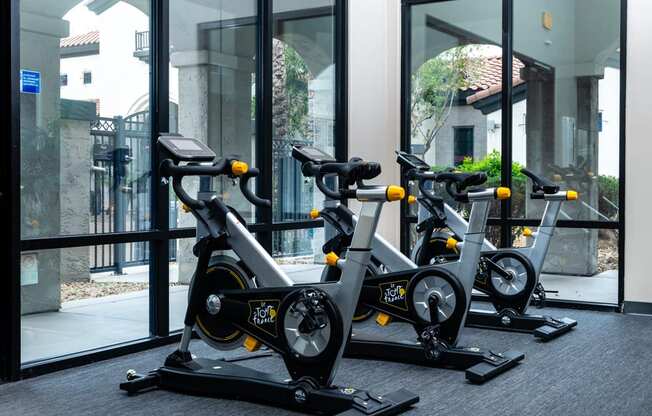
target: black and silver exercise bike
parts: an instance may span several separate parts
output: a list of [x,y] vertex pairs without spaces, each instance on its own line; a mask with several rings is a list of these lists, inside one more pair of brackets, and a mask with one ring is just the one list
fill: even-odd
[[[482,383],[517,365],[525,356],[517,351],[498,353],[473,347],[469,348],[457,345],[470,303],[473,280],[480,255],[490,203],[494,200],[507,198],[511,194],[508,188],[484,189],[470,191],[466,189],[486,182],[485,174],[467,174],[445,173],[432,178],[445,184],[449,192],[456,200],[472,204],[471,220],[465,234],[465,242],[458,244],[461,254],[460,259],[448,263],[420,267],[398,251],[378,234],[371,236],[373,264],[369,263],[356,314],[359,320],[379,311],[377,322],[384,327],[393,320],[410,324],[417,333],[413,339],[400,342],[391,341],[384,337],[368,338],[354,331],[345,351],[345,357],[394,361],[433,367],[451,368],[465,371],[467,380],[476,383]],[[324,244],[327,265],[322,276],[322,281],[336,281],[345,275],[341,267],[354,254],[351,250],[357,228],[364,220],[340,202],[338,193],[319,187],[327,198],[323,210],[310,213],[313,218],[320,217],[324,218],[327,235],[333,236]],[[316,149],[298,145],[293,147],[293,156],[305,166],[330,162],[328,158],[318,154]],[[349,181],[340,185],[345,187],[357,183]]]
[[[130,394],[156,387],[192,394],[231,398],[264,403],[309,413],[332,414],[392,415],[406,411],[419,398],[405,389],[381,396],[354,388],[334,386],[333,382],[350,332],[351,322],[370,255],[370,245],[384,203],[404,197],[403,188],[390,186],[362,186],[337,192],[337,198],[361,200],[360,221],[355,230],[348,259],[342,262],[342,279],[336,283],[295,285],[247,229],[240,216],[216,197],[205,201],[194,199],[183,189],[183,177],[198,176],[240,178],[240,189],[250,202],[261,207],[270,205],[250,191],[246,183],[259,172],[232,158],[215,159],[215,153],[196,139],[169,136],[158,139],[162,178],[171,177],[175,193],[208,232],[193,249],[199,259],[189,290],[189,299],[182,336],[178,349],[168,356],[163,367],[144,375],[128,372],[128,381],[119,386]],[[220,350],[229,349],[244,342],[252,351],[262,344],[282,357],[290,377],[262,372],[229,361],[192,357],[189,348],[194,329],[208,345]],[[328,163],[308,167],[320,184],[325,174],[336,174],[345,181],[363,182],[379,175],[380,167],[375,163],[359,162],[355,163]],[[255,259],[246,263],[260,287],[253,287],[252,281],[235,261],[210,262],[212,254],[219,250],[231,250],[242,259]]]
[[[543,302],[546,293],[538,282],[563,202],[577,200],[578,194],[574,191],[560,191],[558,185],[523,168],[522,173],[532,181],[531,199],[547,201],[538,230],[534,232],[526,228],[523,233],[532,242],[525,248],[497,248],[486,239],[483,243],[482,254],[475,277],[473,288],[487,296],[495,311],[471,309],[467,317],[466,326],[529,333],[545,341],[553,339],[569,331],[577,325],[576,321],[569,318],[554,318],[550,316],[526,313],[528,307],[535,296]],[[411,203],[418,201],[419,205],[417,232],[421,233],[412,251],[412,260],[419,265],[434,264],[456,258],[456,242],[462,238],[469,224],[456,210],[432,192],[432,182],[429,165],[414,155],[397,151],[397,159],[407,179],[418,182],[419,194],[418,198],[408,198]]]

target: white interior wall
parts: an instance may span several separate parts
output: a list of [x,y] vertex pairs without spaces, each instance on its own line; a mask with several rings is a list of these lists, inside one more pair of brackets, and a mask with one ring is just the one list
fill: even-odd
[[[349,147],[349,155],[361,157],[382,163],[383,173],[377,180],[378,183],[400,183],[400,176],[394,153],[400,146],[400,2],[395,0],[357,0],[349,2]],[[379,231],[384,237],[397,246],[400,242],[400,207],[398,202],[385,205]]]
[[625,301],[652,303],[652,287],[651,268],[648,262],[650,255],[649,237],[652,233],[652,219],[649,214],[652,203],[652,195],[649,191],[650,185],[650,175],[649,166],[652,153],[652,140],[650,136],[649,120],[651,115],[649,99],[652,94],[652,85],[649,81],[649,72],[652,65],[652,56],[649,52],[652,44],[652,28],[649,23],[652,12],[652,3],[648,0],[628,0],[628,20],[627,71],[626,132],[627,141],[626,156],[626,200],[625,279]]

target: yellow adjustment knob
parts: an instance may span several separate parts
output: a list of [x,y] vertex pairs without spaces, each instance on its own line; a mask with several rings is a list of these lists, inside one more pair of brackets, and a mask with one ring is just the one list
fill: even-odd
[[533,235],[533,231],[530,228],[526,227],[525,227],[523,231],[523,235],[526,237],[531,237]]
[[325,261],[328,266],[332,266],[333,267],[337,266],[337,263],[339,259],[339,256],[333,252],[331,252],[326,255]]
[[573,201],[578,200],[579,196],[579,194],[578,192],[573,190],[569,190],[566,194],[566,199],[569,201]]
[[246,349],[250,352],[254,352],[261,348],[261,342],[250,336],[247,336],[243,344]]
[[314,208],[310,211],[309,215],[312,220],[317,219],[320,215],[320,213],[318,209]]
[[391,185],[387,187],[386,196],[388,201],[398,201],[404,199],[406,194],[405,189],[400,186],[392,185]]
[[380,312],[376,318],[376,323],[380,326],[384,326],[382,327],[389,325],[392,321],[392,317],[389,315]]
[[182,204],[181,207],[184,212],[187,213],[191,212],[191,211],[190,207],[185,204]]
[[458,242],[455,238],[449,237],[446,243],[446,248],[449,250],[456,250]]
[[236,176],[240,176],[248,172],[248,164],[244,162],[240,161],[233,161],[231,164],[231,168],[232,174]]
[[504,187],[500,187],[496,189],[495,194],[497,199],[501,200],[505,200],[510,198],[511,196],[511,192],[510,188]]
[[409,195],[407,200],[408,204],[413,204],[417,202],[417,197],[413,195]]

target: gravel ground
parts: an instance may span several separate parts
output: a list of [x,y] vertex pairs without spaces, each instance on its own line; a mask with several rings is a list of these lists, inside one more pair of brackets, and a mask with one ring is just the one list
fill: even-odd
[[610,270],[618,270],[618,249],[617,240],[608,239],[600,239],[598,245],[598,272],[602,272]]
[[109,282],[105,283],[93,282],[68,282],[61,284],[61,292],[62,302],[84,299],[105,297],[106,296],[126,293],[143,290],[148,288],[148,283]]

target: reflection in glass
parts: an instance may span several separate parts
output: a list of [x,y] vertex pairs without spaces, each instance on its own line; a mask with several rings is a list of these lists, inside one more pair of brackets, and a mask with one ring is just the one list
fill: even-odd
[[[574,207],[568,207],[566,212],[572,220],[618,221],[620,148],[620,0],[572,0],[548,2],[547,10],[554,19],[553,31],[531,23],[541,18],[541,9],[531,2],[514,2],[514,54],[523,64],[518,73],[520,85],[515,87],[515,97],[519,97],[519,107],[514,110],[515,125],[512,139],[514,159],[518,164],[558,182],[563,189],[579,190],[581,201]],[[542,203],[526,199],[525,204],[515,207],[513,215],[517,217],[538,218],[542,211]],[[521,194],[527,191],[524,177],[517,172],[515,178],[516,191]]]
[[463,170],[481,170],[500,175],[500,169],[495,172],[495,162],[501,147],[501,100],[502,50],[500,46],[501,2],[494,0],[480,3],[466,0],[417,5],[411,7],[411,56],[410,109],[411,151],[439,169],[455,166]]
[[[277,222],[307,220],[310,209],[322,205],[323,195],[315,189],[313,179],[306,179],[302,176],[299,163],[291,157],[291,145],[297,143],[314,146],[330,154],[334,154],[335,100],[334,25],[334,0],[312,1],[309,5],[289,0],[274,1],[273,80],[273,220]],[[274,253],[281,252],[288,243],[275,238]],[[291,248],[300,252],[303,248]]]
[[[236,155],[254,168],[259,163],[255,159],[255,87],[256,79],[257,13],[255,0],[198,2],[193,0],[175,0],[170,3],[170,77],[169,90],[171,131],[205,142],[220,157]],[[229,178],[219,177],[212,180],[193,178],[184,179],[184,187],[191,195],[199,193],[199,198],[209,198],[216,194],[240,213],[247,222],[254,222],[255,211],[252,205],[245,200],[237,186]],[[170,188],[170,228],[196,227],[196,221],[193,215],[183,212],[179,202]],[[194,267],[195,258],[192,253],[193,239],[178,241],[178,266],[184,276],[190,276]]]

